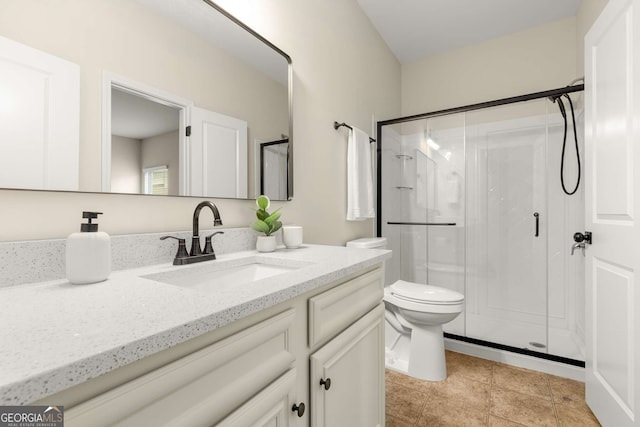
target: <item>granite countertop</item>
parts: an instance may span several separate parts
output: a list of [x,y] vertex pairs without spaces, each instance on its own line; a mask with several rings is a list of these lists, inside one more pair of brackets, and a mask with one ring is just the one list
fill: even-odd
[[[89,285],[71,285],[65,279],[11,287],[0,289],[0,343],[0,405],[23,405],[91,379],[213,330],[381,262],[390,257],[391,251],[315,245],[305,245],[297,249],[280,248],[273,253],[265,254],[249,251],[219,255],[218,260],[185,266],[174,266],[170,263],[113,272],[107,281]],[[245,258],[255,256],[273,263],[298,266],[294,270],[246,284],[210,292],[204,292],[155,281],[141,276],[163,274],[176,275],[178,270],[238,264]]]

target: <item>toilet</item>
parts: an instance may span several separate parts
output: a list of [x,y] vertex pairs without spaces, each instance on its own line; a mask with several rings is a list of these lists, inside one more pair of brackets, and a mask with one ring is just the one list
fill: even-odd
[[[384,299],[386,311],[384,320],[395,329],[410,335],[407,373],[411,376],[430,381],[440,381],[446,379],[446,369],[443,332],[442,325],[453,320],[462,312],[464,305],[464,295],[458,292],[441,287],[398,280],[384,289]],[[368,248],[375,248],[382,249],[386,247],[386,238],[364,238],[347,242],[347,247]]]

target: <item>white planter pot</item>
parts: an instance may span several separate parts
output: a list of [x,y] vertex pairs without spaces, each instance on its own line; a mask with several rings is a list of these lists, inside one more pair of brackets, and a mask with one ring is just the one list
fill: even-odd
[[276,240],[275,236],[257,236],[256,249],[260,252],[273,252],[276,248]]

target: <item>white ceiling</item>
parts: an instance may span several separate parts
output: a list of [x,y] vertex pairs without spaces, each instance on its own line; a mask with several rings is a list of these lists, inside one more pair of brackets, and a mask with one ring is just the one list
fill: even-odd
[[359,4],[400,62],[405,63],[428,57],[440,53],[512,33],[571,16],[575,16],[581,0],[357,0]]
[[144,139],[163,134],[171,131],[178,130],[179,126],[179,109],[168,106],[122,91],[116,89],[112,89],[112,134],[137,139]]

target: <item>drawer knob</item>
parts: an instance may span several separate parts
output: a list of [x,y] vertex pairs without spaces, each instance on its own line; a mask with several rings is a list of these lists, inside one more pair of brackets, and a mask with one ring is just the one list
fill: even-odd
[[294,404],[292,408],[292,412],[297,412],[298,417],[302,417],[304,415],[305,409],[305,405],[302,401],[298,406],[298,404]]
[[321,378],[320,383],[320,385],[324,386],[325,391],[326,390],[329,390],[331,386],[331,380],[332,379],[328,378],[326,380]]

